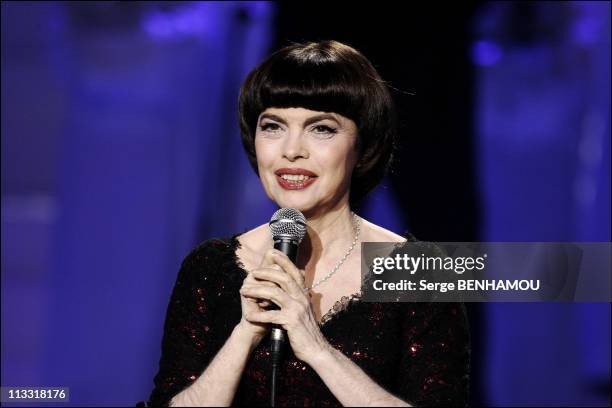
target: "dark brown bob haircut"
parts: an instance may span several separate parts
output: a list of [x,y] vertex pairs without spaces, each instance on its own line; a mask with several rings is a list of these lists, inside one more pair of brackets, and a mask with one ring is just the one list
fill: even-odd
[[278,108],[300,107],[317,111],[338,113],[354,121],[358,130],[356,146],[359,158],[353,173],[351,182],[350,201],[352,205],[357,203],[379,184],[390,165],[395,147],[396,129],[396,115],[392,99],[386,85],[370,62],[359,52],[352,47],[336,41],[323,41],[315,43],[295,44],[283,48],[274,53],[248,75],[241,89],[239,99],[239,116],[242,141],[250,162],[257,174],[258,170],[254,143],[258,117],[264,110],[271,107]]

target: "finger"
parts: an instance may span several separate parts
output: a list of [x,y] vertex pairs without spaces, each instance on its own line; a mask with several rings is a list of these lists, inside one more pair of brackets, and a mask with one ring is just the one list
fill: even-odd
[[278,310],[270,310],[272,311],[254,312],[250,312],[246,314],[245,319],[251,323],[268,323],[281,324],[282,318],[282,312]]
[[269,267],[276,266],[276,264],[273,259],[274,254],[277,253],[282,253],[282,252],[276,249],[272,248],[269,248],[265,253],[261,263],[261,267]]
[[273,248],[266,251],[262,260],[262,267],[273,268],[279,270],[283,270],[292,277],[302,291],[303,293],[305,290],[305,286],[304,271],[299,270],[282,251]]
[[289,259],[283,252],[273,248],[266,251],[263,258],[262,263],[262,267],[272,267],[276,269],[280,268],[284,270],[295,280],[299,287],[303,289],[305,288],[304,279],[304,272],[298,269]]
[[280,251],[277,251],[270,254],[271,259],[275,264],[280,266],[295,281],[299,288],[303,290],[305,288],[304,283],[304,275],[303,271],[299,270],[291,260],[285,254]]
[[273,282],[279,286],[287,293],[293,297],[296,298],[303,296],[303,291],[298,285],[292,277],[287,273],[275,270],[269,269],[260,269],[251,271],[255,278],[260,279],[264,281],[269,281]]
[[[249,278],[244,280],[242,285],[259,285],[271,287],[278,287],[280,286],[276,283],[270,280],[265,279],[261,277],[257,277],[253,274],[253,270],[249,272]],[[275,272],[280,272],[275,269],[267,269],[268,271]]]
[[245,296],[245,300],[254,304],[263,309],[265,309],[273,305],[274,305],[274,303],[268,300],[248,297]]
[[[239,289],[240,296],[245,298],[246,300],[254,303],[263,308],[273,305],[273,303],[268,300],[244,296],[240,291]],[[240,288],[242,289],[242,287],[248,286],[250,285],[244,285]],[[271,284],[274,285],[276,288],[276,284]]]
[[[251,270],[248,275],[243,282],[243,284],[262,284],[266,286],[270,286],[273,287],[277,285],[275,283],[270,281],[257,279],[253,274]],[[270,269],[275,271],[277,270],[275,269]]]
[[258,300],[257,303],[258,306],[262,308],[266,308],[274,304],[268,300]]
[[[272,305],[273,305],[273,302],[263,299],[250,298],[246,297],[246,300],[250,301],[256,304],[261,308],[267,308]],[[276,284],[269,282],[264,281],[262,282],[257,282],[254,284],[262,284],[269,285],[275,287],[276,287]],[[245,282],[243,285],[244,286],[249,284]]]
[[244,286],[240,289],[240,293],[244,296],[254,298],[265,299],[269,300],[273,302],[278,306],[282,308],[290,304],[293,299],[279,287],[269,287],[258,285],[247,285],[249,286]]

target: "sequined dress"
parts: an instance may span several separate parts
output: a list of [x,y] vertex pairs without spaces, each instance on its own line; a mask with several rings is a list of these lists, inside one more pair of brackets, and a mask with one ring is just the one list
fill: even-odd
[[[371,379],[394,395],[413,405],[420,406],[466,406],[468,401],[470,350],[469,330],[464,305],[459,303],[373,303],[360,301],[360,293],[355,293],[336,302],[332,310],[323,315],[319,324],[322,332],[330,344],[356,363]],[[159,369],[154,379],[154,387],[147,405],[167,406],[171,398],[190,385],[198,378],[226,341],[241,318],[239,290],[247,273],[237,259],[236,250],[239,246],[238,234],[226,239],[213,239],[201,243],[183,261],[169,302],[164,329]],[[279,373],[276,406],[342,406],[312,368],[298,359],[288,347]],[[269,406],[270,342],[268,335],[254,350],[248,360],[233,401],[232,406]],[[408,234],[408,241],[415,239]]]

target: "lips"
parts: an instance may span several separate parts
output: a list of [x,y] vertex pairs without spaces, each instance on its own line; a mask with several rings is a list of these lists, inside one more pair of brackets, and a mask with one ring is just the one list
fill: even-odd
[[277,181],[282,188],[288,190],[298,190],[305,189],[316,181],[316,178],[311,178],[306,180],[300,181],[290,181],[283,178],[279,176],[276,176]]
[[298,190],[306,188],[316,181],[317,175],[309,170],[298,168],[282,168],[275,172],[277,181],[281,187],[287,190]]
[[308,170],[300,168],[282,168],[275,171],[276,176],[280,176],[284,174],[291,175],[302,175],[312,177],[316,177],[318,176],[314,173]]

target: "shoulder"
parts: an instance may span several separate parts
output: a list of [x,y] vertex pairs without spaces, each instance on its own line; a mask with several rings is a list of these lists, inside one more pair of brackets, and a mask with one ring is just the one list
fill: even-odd
[[185,257],[182,262],[182,267],[187,268],[192,268],[204,265],[211,262],[231,256],[235,246],[232,241],[234,241],[233,236],[232,237],[222,238],[212,238],[201,242],[194,247]]
[[177,285],[185,285],[191,287],[197,287],[219,283],[233,279],[240,279],[238,266],[236,262],[236,257],[235,253],[237,245],[236,235],[231,236],[223,238],[213,238],[202,241],[198,244],[183,258],[177,278]]
[[221,272],[225,275],[235,271],[242,272],[239,267],[254,263],[259,264],[261,255],[264,253],[267,247],[272,247],[272,243],[269,230],[267,224],[263,224],[255,228],[223,238],[213,238],[203,241],[190,251],[181,264],[181,269],[189,271],[200,271],[199,275],[206,273],[209,277],[211,274],[220,275],[216,272]]
[[267,223],[256,227],[243,233],[236,236],[239,246],[243,250],[250,252],[254,252],[261,253],[263,248],[272,245],[271,234]]
[[260,264],[263,255],[268,248],[272,248],[273,244],[268,224],[263,224],[255,228],[245,232],[236,237],[237,248],[235,252],[237,261],[247,270],[249,270]]
[[364,241],[369,242],[395,242],[402,243],[408,240],[402,236],[362,218],[361,220],[362,228],[362,236]]

